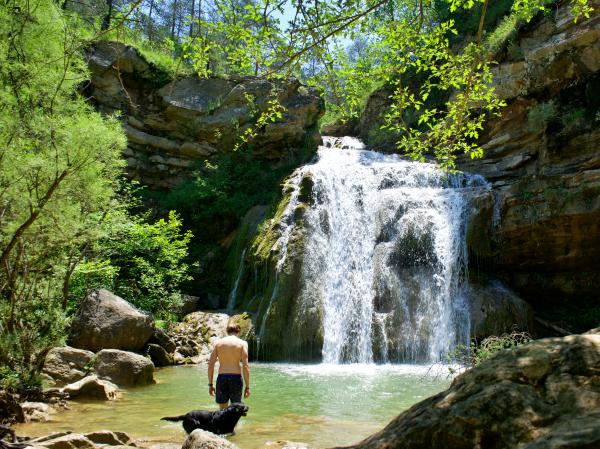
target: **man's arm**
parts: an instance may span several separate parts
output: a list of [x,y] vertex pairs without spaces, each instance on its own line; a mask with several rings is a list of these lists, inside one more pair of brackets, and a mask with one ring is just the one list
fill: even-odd
[[249,358],[248,353],[248,346],[246,342],[244,342],[242,350],[242,359],[241,357],[243,375],[245,387],[244,394],[245,399],[250,396],[250,374],[248,358]]
[[209,392],[210,396],[214,396],[215,394],[215,387],[213,386],[214,368],[216,363],[217,357],[217,345],[215,345],[209,359],[208,368],[208,378]]

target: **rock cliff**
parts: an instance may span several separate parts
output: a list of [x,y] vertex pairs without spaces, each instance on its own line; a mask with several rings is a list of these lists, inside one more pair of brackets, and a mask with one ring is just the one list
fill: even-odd
[[[549,14],[541,14],[527,25],[519,29],[496,57],[499,63],[494,69],[494,82],[497,92],[508,103],[501,116],[488,122],[480,142],[485,150],[484,159],[462,161],[460,169],[484,175],[493,185],[491,194],[480,198],[477,204],[478,211],[469,226],[470,267],[479,273],[498,276],[543,314],[557,307],[600,307],[600,264],[600,192],[600,2],[593,0],[594,11],[589,19],[574,21],[568,4],[558,3]],[[381,150],[393,150],[393,142],[380,130],[381,112],[389,103],[390,91],[382,88],[371,95],[363,115],[352,126],[353,133]],[[588,326],[598,325],[592,319]]]
[[560,6],[552,15],[539,18],[520,31],[511,49],[501,56],[501,62],[493,71],[498,94],[509,104],[500,117],[488,123],[483,139],[484,159],[463,164],[462,169],[483,174],[494,185],[494,197],[488,205],[482,205],[481,213],[488,216],[487,225],[479,229],[479,242],[471,246],[471,255],[485,271],[501,272],[506,281],[538,309],[575,300],[598,302],[600,283],[600,192],[600,22],[599,1],[593,1],[595,11],[590,19],[574,22],[567,4]]
[[253,120],[269,107],[269,101],[276,98],[285,109],[280,119],[263,127],[252,142],[254,156],[276,163],[294,158],[301,148],[308,146],[315,149],[320,137],[316,124],[324,111],[323,101],[315,90],[303,86],[295,79],[270,81],[253,76],[232,76],[201,79],[196,76],[180,76],[172,80],[146,59],[133,47],[114,42],[98,42],[88,49],[88,63],[91,73],[90,83],[85,87],[85,94],[100,111],[107,113],[120,112],[129,143],[125,152],[128,175],[155,189],[171,188],[181,183],[195,166],[197,161],[209,160],[232,150],[244,130],[253,125]]
[[595,448],[600,446],[600,389],[597,381],[600,371],[600,336],[597,329],[594,333],[534,341],[510,350],[502,351],[477,367],[457,377],[447,390],[418,403],[391,421],[384,429],[361,442],[348,448],[357,449],[453,449],[482,448],[507,449],[516,448],[527,449],[550,448],[556,449]]

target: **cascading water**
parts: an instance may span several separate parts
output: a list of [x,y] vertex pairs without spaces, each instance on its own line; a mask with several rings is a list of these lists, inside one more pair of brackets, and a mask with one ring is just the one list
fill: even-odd
[[[416,362],[441,360],[457,343],[467,344],[469,337],[469,313],[462,287],[467,264],[465,228],[470,196],[489,187],[482,177],[463,174],[445,176],[435,165],[406,161],[395,155],[386,155],[366,150],[358,140],[350,138],[325,138],[325,145],[320,147],[317,162],[299,168],[289,180],[286,187],[291,193],[289,204],[281,217],[279,228],[277,271],[281,268],[288,252],[288,240],[295,226],[303,226],[305,234],[300,290],[297,294],[296,314],[319,307],[323,336],[322,360],[326,363]],[[302,185],[308,178],[312,187],[308,206],[299,224],[295,220]],[[277,287],[266,299],[268,311],[277,299]],[[265,334],[264,316],[258,328],[260,336]]]

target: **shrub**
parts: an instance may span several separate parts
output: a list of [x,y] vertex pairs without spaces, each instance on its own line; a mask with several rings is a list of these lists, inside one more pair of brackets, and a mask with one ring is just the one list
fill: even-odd
[[448,355],[447,360],[449,364],[456,364],[468,368],[472,368],[477,366],[497,353],[503,350],[512,348],[528,342],[531,340],[530,334],[514,331],[509,334],[505,334],[500,336],[491,336],[484,339],[478,344],[472,341],[469,347],[461,345],[456,348]]

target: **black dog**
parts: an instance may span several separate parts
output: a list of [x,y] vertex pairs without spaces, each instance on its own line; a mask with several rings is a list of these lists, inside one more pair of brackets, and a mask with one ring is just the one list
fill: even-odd
[[174,422],[183,421],[183,427],[188,434],[197,429],[205,430],[217,434],[222,434],[233,433],[235,427],[241,416],[246,416],[249,408],[241,403],[235,403],[222,410],[212,412],[205,410],[194,410],[189,412],[184,415],[173,417],[164,417],[160,419]]

